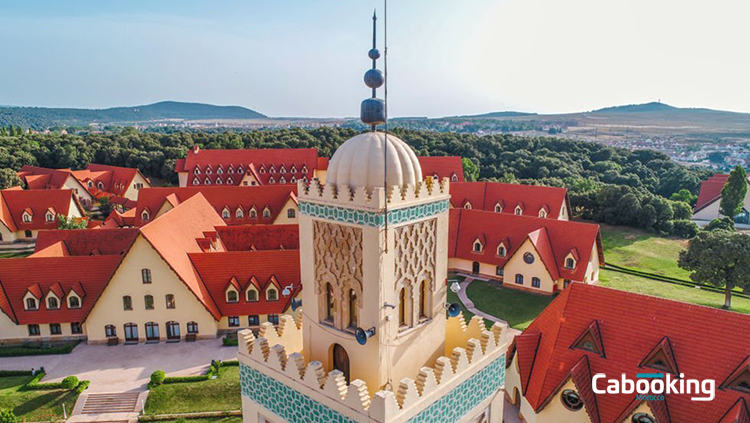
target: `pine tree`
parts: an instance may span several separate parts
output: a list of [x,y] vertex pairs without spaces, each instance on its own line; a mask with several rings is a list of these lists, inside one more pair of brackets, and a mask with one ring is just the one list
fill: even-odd
[[747,176],[743,166],[737,166],[731,171],[728,179],[721,192],[720,213],[725,216],[732,218],[742,212],[742,208],[744,205],[744,200],[747,193]]

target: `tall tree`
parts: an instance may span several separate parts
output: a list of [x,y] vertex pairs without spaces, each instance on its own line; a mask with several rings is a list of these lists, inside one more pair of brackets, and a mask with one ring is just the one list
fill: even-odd
[[703,231],[689,241],[687,249],[680,252],[678,264],[681,268],[692,271],[690,278],[697,282],[711,284],[718,287],[724,287],[725,293],[725,302],[722,308],[727,309],[731,307],[732,290],[736,287],[740,287],[746,290],[750,287],[750,236],[735,232],[719,229],[712,231]]
[[463,169],[464,169],[465,180],[472,182],[477,180],[479,176],[479,169],[477,165],[473,161],[469,159],[464,157],[462,160]]
[[747,176],[743,167],[738,165],[731,171],[728,179],[721,192],[720,213],[725,216],[732,218],[741,212],[744,204],[744,200],[747,192]]
[[21,186],[22,182],[15,171],[11,169],[7,168],[2,168],[4,169],[0,169],[0,189],[5,189],[17,186]]

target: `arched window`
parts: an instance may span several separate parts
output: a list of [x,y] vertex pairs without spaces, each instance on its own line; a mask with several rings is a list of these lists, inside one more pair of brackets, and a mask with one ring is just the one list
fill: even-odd
[[116,337],[116,327],[113,325],[106,325],[105,328],[105,336],[108,337]]
[[420,297],[419,302],[419,314],[420,318],[428,318],[427,311],[427,295],[428,293],[426,287],[426,281],[423,281],[420,283],[419,292]]
[[478,253],[481,252],[482,252],[482,243],[478,241],[475,241],[473,245],[473,251]]
[[255,208],[254,207],[250,210],[249,215],[249,217],[252,218],[257,218],[257,212]]
[[402,288],[399,293],[399,326],[406,326],[406,292],[405,288]]
[[132,306],[132,298],[129,296],[123,296],[123,309],[127,311],[133,309]]
[[222,218],[225,219],[229,219],[230,217],[230,212],[229,210],[225,208],[222,212]]
[[500,204],[496,204],[495,207],[495,212],[498,213],[502,212],[502,206]]
[[27,298],[26,301],[26,309],[29,310],[36,310],[37,308],[37,300],[34,298]]
[[148,322],[145,324],[146,334],[146,340],[149,341],[159,340],[159,328],[158,323],[152,322]]
[[49,297],[48,300],[47,308],[50,309],[58,309],[59,307],[59,303],[57,298],[55,297]]
[[468,201],[464,204],[464,208],[467,209],[472,209],[472,204]]
[[180,339],[180,326],[178,322],[172,321],[170,321],[166,323],[167,329],[167,339],[172,340],[176,340]]
[[333,288],[329,282],[326,286],[326,310],[325,321],[330,322],[328,323],[333,323],[334,319],[334,301]]
[[53,222],[55,216],[53,212],[49,211],[46,214],[46,221],[49,222]]
[[238,300],[237,291],[233,290],[229,290],[228,292],[227,290],[227,302],[230,303],[234,303],[238,302]]
[[540,279],[537,277],[532,277],[532,287],[536,288],[540,288]]
[[104,188],[104,185],[100,180],[97,184],[97,188],[101,190],[105,189]]
[[244,212],[242,208],[240,207],[238,207],[236,211],[236,218],[240,219],[244,217]]
[[79,307],[81,306],[79,297],[75,296],[76,295],[72,295],[68,297],[68,308],[73,309],[81,308]]
[[30,223],[32,220],[32,215],[27,212],[25,212],[22,217],[23,222],[26,223]]
[[266,292],[266,300],[269,301],[277,301],[278,299],[278,291],[277,289],[272,287],[273,288],[269,288]]
[[165,296],[166,304],[166,308],[169,309],[174,309],[176,306],[174,295],[170,294],[168,294]]
[[199,332],[199,328],[197,322],[192,321],[187,323],[187,330],[188,334],[196,334]]
[[458,182],[458,178],[456,174],[453,174],[451,177],[451,181],[454,182]]
[[505,245],[499,245],[497,251],[497,255],[500,257],[505,257],[506,255],[506,250],[504,246]]
[[153,310],[154,308],[154,300],[152,295],[145,295],[144,297],[144,301],[145,309],[148,310]]
[[571,269],[575,267],[575,260],[572,258],[567,258],[565,267]]
[[515,283],[518,284],[522,285],[524,281],[524,278],[522,274],[516,274],[515,277]]
[[291,208],[287,210],[287,217],[290,218],[294,218],[296,217],[296,213],[294,209]]
[[249,287],[246,293],[246,301],[249,302],[257,302],[258,300],[258,294],[257,290],[251,287],[250,289]]
[[263,218],[270,218],[271,216],[271,214],[270,209],[266,208],[264,208],[263,213]]
[[348,303],[349,311],[349,321],[348,328],[357,328],[358,324],[357,296],[354,290],[350,288],[349,293],[349,299]]
[[152,283],[151,270],[145,268],[141,270],[142,276],[142,283],[144,284],[148,284]]

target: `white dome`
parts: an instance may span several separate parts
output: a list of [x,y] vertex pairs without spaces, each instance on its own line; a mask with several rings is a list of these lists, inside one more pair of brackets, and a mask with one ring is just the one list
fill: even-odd
[[[385,135],[381,132],[368,132],[356,136],[348,140],[337,149],[330,162],[327,173],[326,184],[347,185],[353,189],[363,186],[369,191],[376,187],[384,187],[384,141]],[[389,134],[387,138],[387,185],[402,187],[407,184],[415,184],[422,181],[422,172],[417,157],[410,147],[402,140]]]

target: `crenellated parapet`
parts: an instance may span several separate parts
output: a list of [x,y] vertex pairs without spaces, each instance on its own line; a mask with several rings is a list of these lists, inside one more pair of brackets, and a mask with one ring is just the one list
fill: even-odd
[[[264,328],[257,339],[250,330],[239,331],[239,351],[243,395],[289,421],[308,421],[313,423],[370,421],[396,423],[412,421],[452,421],[450,413],[465,412],[473,400],[478,405],[499,390],[504,385],[505,353],[512,338],[506,327],[497,323],[488,331],[480,318],[475,316],[467,326],[461,316],[449,319],[450,330],[447,335],[451,339],[449,352],[436,360],[433,366],[415,369],[416,379],[404,378],[394,386],[393,390],[379,390],[373,393],[362,380],[354,380],[347,384],[343,374],[337,370],[326,372],[322,363],[316,361],[306,362],[301,351],[293,351],[296,347],[295,332],[299,330],[290,316],[284,316],[286,321],[277,332],[272,326]],[[319,414],[299,416],[305,410],[318,410]],[[280,400],[276,394],[282,390],[290,395]],[[446,406],[456,400],[455,407]],[[452,346],[461,341],[463,346]]]

